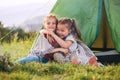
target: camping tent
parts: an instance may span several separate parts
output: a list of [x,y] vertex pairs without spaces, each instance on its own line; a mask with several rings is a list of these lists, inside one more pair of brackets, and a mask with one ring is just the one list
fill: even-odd
[[81,31],[83,40],[84,40],[87,45],[92,48],[105,50],[109,49],[113,49],[115,48],[119,53],[120,51],[120,31],[119,33],[120,25],[120,0],[58,0],[55,5],[51,11],[51,13],[55,13],[56,14],[58,18],[64,17],[75,18],[79,26],[79,30]]

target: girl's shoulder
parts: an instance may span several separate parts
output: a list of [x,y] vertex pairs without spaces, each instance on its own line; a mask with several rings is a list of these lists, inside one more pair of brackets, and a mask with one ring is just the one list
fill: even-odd
[[70,40],[75,41],[75,39],[73,35],[71,34],[69,35],[64,39],[66,40]]

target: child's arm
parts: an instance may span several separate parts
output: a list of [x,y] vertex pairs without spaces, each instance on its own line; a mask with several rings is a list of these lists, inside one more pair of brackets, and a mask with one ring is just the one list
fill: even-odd
[[42,31],[41,29],[39,33],[41,34],[45,34],[46,36],[46,38],[50,43],[54,41],[53,37],[51,37],[51,35],[45,32],[47,31],[44,29],[42,29]]
[[51,32],[51,36],[54,37],[54,38],[61,47],[64,48],[68,49],[73,42],[70,40],[66,40],[66,41],[57,36],[55,33]]
[[68,49],[60,48],[56,48],[54,49],[49,53],[52,53],[59,52],[59,51],[64,53],[66,56],[68,53]]
[[65,41],[55,34],[54,32],[46,30],[45,33],[50,34],[57,42],[62,48],[64,48],[68,49],[73,42],[71,40],[67,40]]

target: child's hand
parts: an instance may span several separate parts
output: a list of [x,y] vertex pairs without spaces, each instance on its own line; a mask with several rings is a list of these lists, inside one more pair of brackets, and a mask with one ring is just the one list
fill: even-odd
[[40,34],[46,34],[47,41],[48,40],[51,44],[54,40],[53,37],[51,37],[50,33],[54,32],[52,30],[48,30],[44,29],[40,31]]
[[40,33],[49,34],[50,35],[54,34],[53,30],[49,29],[45,30],[47,29],[44,29],[40,31]]
[[41,33],[39,34],[46,33],[46,30],[44,29],[42,31],[41,29],[39,33]]
[[50,34],[51,36],[55,34],[53,31],[54,30],[49,30],[51,29],[47,30],[46,29],[47,34]]
[[63,52],[65,56],[69,55],[68,49],[61,48],[61,52]]
[[60,48],[60,51],[64,53],[66,55],[70,54],[68,53],[68,49]]

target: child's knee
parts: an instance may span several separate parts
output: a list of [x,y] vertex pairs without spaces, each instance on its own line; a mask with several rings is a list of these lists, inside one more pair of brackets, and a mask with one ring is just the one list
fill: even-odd
[[53,56],[53,57],[56,62],[60,62],[60,63],[64,62],[64,57],[62,53],[55,53]]

